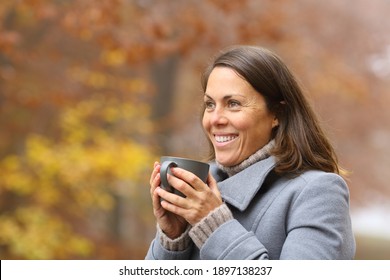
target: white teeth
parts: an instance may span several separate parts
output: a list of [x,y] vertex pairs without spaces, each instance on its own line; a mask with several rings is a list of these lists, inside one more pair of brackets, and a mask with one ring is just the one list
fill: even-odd
[[215,136],[216,141],[219,143],[227,142],[232,140],[238,137],[236,136]]

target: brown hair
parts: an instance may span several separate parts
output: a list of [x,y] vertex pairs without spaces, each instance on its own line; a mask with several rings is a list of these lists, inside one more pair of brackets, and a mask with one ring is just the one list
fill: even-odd
[[[276,172],[282,174],[298,175],[307,170],[319,170],[330,172],[340,173],[336,155],[334,150],[320,126],[317,118],[306,98],[297,80],[282,60],[275,53],[263,48],[251,46],[235,46],[224,51],[218,55],[205,71],[202,77],[202,86],[205,93],[209,76],[212,70],[217,66],[228,67],[234,70],[265,98],[268,109],[276,115],[279,121],[279,126],[274,129],[272,136],[275,140],[275,147],[271,153],[277,158]],[[210,159],[215,159],[215,153],[210,141]]]

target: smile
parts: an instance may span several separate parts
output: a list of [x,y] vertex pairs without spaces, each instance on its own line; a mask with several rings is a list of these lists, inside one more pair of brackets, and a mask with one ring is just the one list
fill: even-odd
[[215,135],[215,139],[217,143],[223,143],[231,141],[237,138],[239,136],[235,135],[230,135],[226,136],[225,134],[225,136]]

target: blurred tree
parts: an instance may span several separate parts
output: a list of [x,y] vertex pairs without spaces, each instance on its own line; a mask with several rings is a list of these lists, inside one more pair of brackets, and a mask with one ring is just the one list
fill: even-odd
[[[384,130],[390,119],[384,105],[387,101],[383,54],[388,25],[374,21],[377,17],[383,19],[389,4],[382,0],[364,1],[329,1],[321,3],[311,1],[265,0],[226,1],[220,0],[190,1],[152,0],[7,0],[0,3],[0,258],[54,258],[142,258],[154,231],[154,221],[151,213],[147,182],[153,160],[161,153],[200,154],[196,146],[198,118],[194,118],[194,104],[200,100],[199,71],[217,50],[230,44],[254,44],[269,47],[280,53],[303,81],[318,111],[322,115],[346,167],[353,170],[369,170],[377,158],[382,162],[376,174],[384,174],[389,152],[383,143],[390,137]],[[388,192],[386,176],[373,176],[368,172],[359,172],[351,177],[351,193],[354,201],[364,200],[368,184],[380,194]],[[371,160],[369,165],[362,158]]]
[[[116,42],[115,27],[120,25],[121,1],[27,1],[2,1],[0,8],[1,25],[0,30],[0,107],[1,111],[0,164],[0,255],[1,259],[14,258],[38,259],[77,258],[117,258],[131,255],[129,248],[121,250],[121,240],[116,241],[121,225],[116,219],[119,205],[118,196],[136,201],[141,199],[146,175],[154,158],[152,144],[149,140],[154,127],[150,120],[151,110],[148,104],[153,91],[148,78],[135,71],[125,54],[125,46]],[[138,216],[132,225],[141,227],[148,220]],[[149,202],[140,202],[133,207],[142,206],[140,213]]]
[[[143,181],[147,167],[152,161],[152,155],[148,148],[129,137],[133,134],[141,135],[151,126],[146,119],[149,109],[145,106],[135,107],[129,103],[121,103],[114,99],[101,99],[96,97],[91,100],[86,100],[64,110],[59,122],[62,134],[59,141],[43,135],[33,134],[27,135],[24,153],[20,156],[12,155],[6,156],[0,163],[2,174],[0,181],[3,187],[0,222],[0,239],[3,244],[7,244],[10,256],[28,258],[50,258],[87,257],[94,251],[91,240],[86,239],[84,224],[94,228],[93,223],[99,223],[103,216],[115,206],[115,193],[137,199],[137,184]],[[91,233],[91,237],[102,238],[96,233]],[[128,124],[133,122],[137,117],[137,121],[133,127]]]

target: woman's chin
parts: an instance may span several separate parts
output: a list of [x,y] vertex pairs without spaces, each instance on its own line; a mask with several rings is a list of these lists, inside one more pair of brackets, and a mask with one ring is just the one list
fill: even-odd
[[225,158],[220,158],[216,157],[216,161],[223,166],[227,167],[231,167],[237,165],[236,161],[231,159]]

